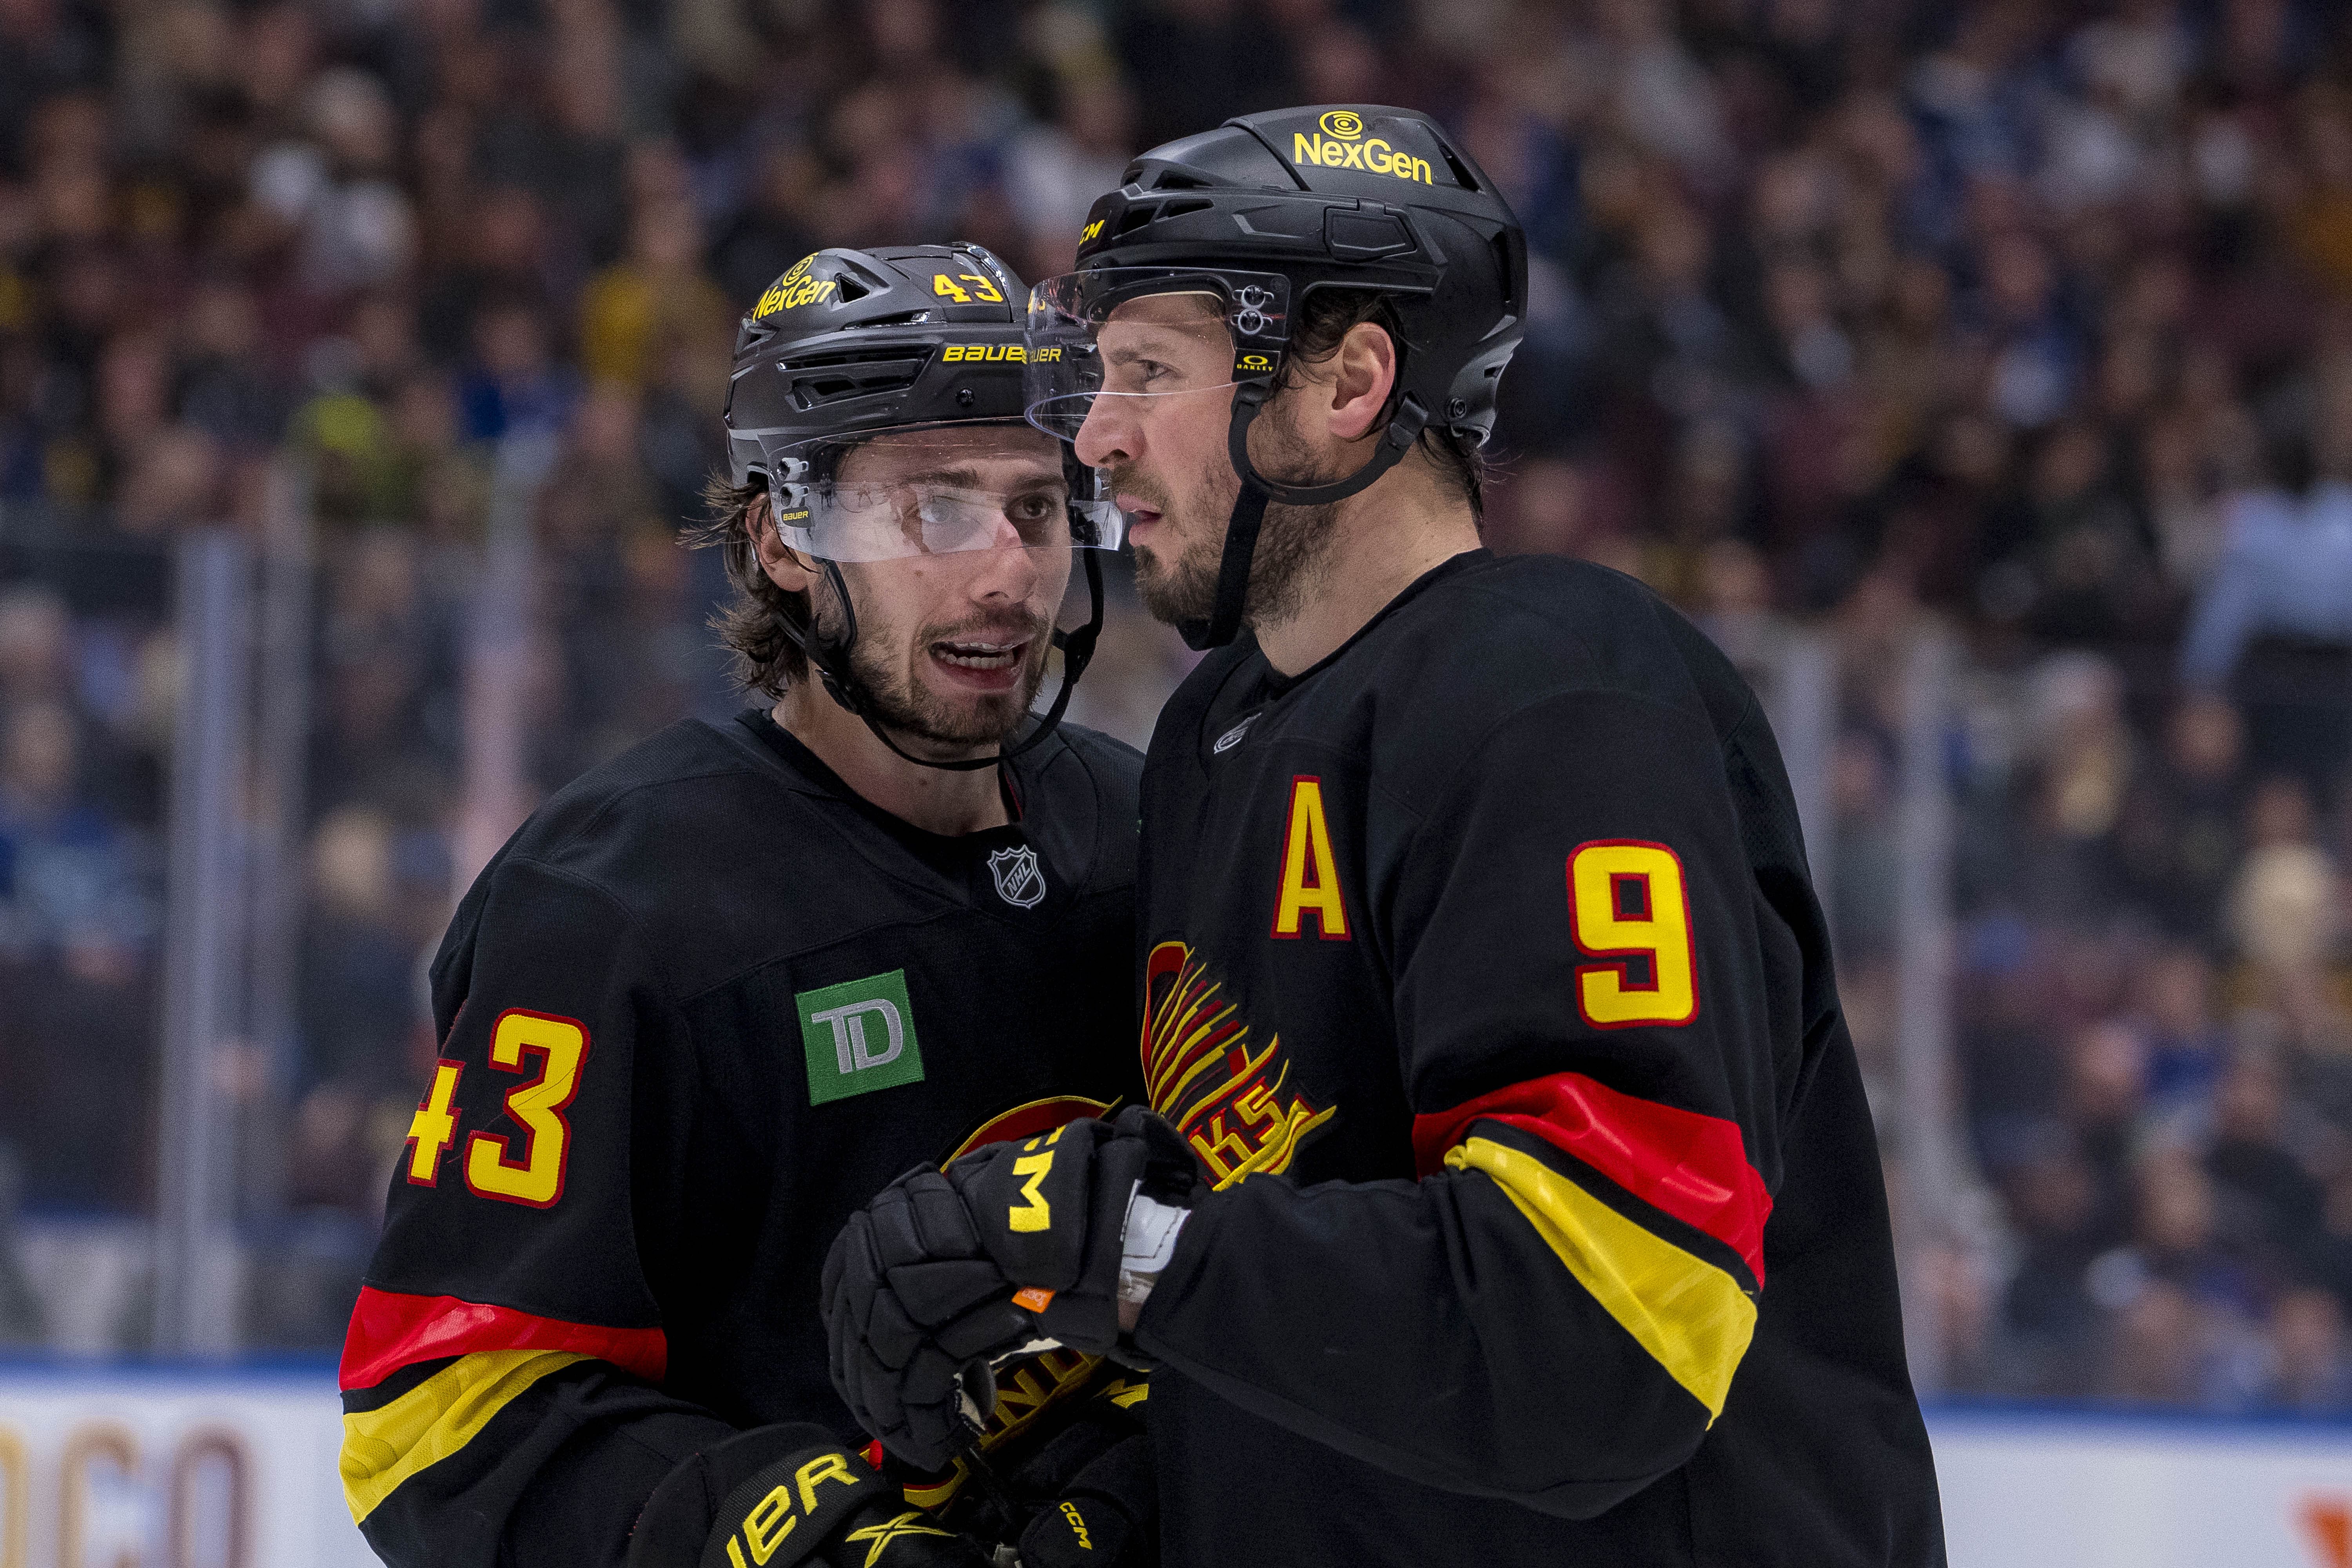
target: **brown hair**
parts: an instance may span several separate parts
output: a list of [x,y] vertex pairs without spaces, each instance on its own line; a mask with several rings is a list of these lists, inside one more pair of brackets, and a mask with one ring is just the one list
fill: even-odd
[[755,507],[767,493],[763,479],[737,486],[722,474],[713,474],[703,490],[709,520],[687,532],[687,542],[695,548],[720,547],[729,577],[736,589],[733,601],[712,615],[710,627],[735,657],[733,675],[744,689],[781,698],[787,685],[807,679],[806,655],[783,631],[781,618],[788,615],[805,626],[811,612],[807,594],[782,590],[763,571],[751,527]]
[[[1365,289],[1324,287],[1308,293],[1292,326],[1281,384],[1286,388],[1297,384],[1293,373],[1299,362],[1317,363],[1336,353],[1348,331],[1360,324],[1373,324],[1386,331],[1398,348],[1400,370],[1410,347],[1389,296]],[[1445,488],[1467,501],[1475,514],[1482,514],[1483,492],[1489,468],[1481,447],[1433,420],[1422,432],[1415,444]],[[1402,393],[1391,392],[1390,411]]]

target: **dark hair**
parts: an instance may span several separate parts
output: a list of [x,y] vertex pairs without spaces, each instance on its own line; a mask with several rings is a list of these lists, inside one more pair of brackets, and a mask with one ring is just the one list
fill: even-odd
[[735,593],[732,602],[712,615],[710,627],[735,657],[733,675],[744,689],[781,698],[787,685],[807,679],[806,655],[782,630],[780,617],[790,615],[805,625],[811,609],[806,593],[782,590],[763,571],[750,527],[753,506],[767,493],[763,478],[736,486],[723,474],[713,474],[703,490],[709,520],[688,531],[687,542],[695,548],[719,547]]
[[[1360,324],[1373,324],[1388,331],[1401,356],[1411,352],[1390,296],[1375,290],[1328,286],[1309,292],[1292,326],[1282,384],[1286,388],[1297,384],[1293,373],[1299,362],[1318,363],[1336,353],[1349,330]],[[1433,422],[1423,429],[1416,444],[1444,486],[1469,503],[1475,515],[1483,515],[1483,490],[1489,468],[1480,446]],[[1391,407],[1399,394],[1391,392]]]

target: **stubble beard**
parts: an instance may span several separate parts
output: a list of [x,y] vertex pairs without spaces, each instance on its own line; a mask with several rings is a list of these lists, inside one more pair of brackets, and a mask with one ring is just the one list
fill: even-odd
[[[1244,620],[1254,626],[1286,620],[1298,613],[1328,569],[1337,503],[1302,506],[1268,502],[1256,541],[1244,605]],[[1179,554],[1170,557],[1141,542],[1135,545],[1137,594],[1149,613],[1166,625],[1208,620],[1214,612],[1228,522],[1194,535]],[[1228,458],[1221,454],[1205,464],[1193,483],[1185,509],[1205,520],[1230,519],[1242,485]],[[1313,456],[1270,408],[1259,420],[1270,465],[1278,475],[1297,474]],[[1173,498],[1140,474],[1113,470],[1113,486],[1155,504],[1166,519]]]
[[[916,677],[903,650],[884,648],[863,628],[872,624],[864,606],[859,612],[860,633],[849,652],[850,668],[874,722],[907,739],[960,752],[1006,742],[1023,726],[1045,676],[1051,626],[1033,619],[1021,633],[1030,639],[1021,682],[1012,692],[971,695],[944,700]],[[912,659],[927,658],[933,643],[961,638],[1003,638],[1013,629],[1007,622],[994,622],[983,629],[963,625],[921,628],[912,642]],[[830,596],[820,615],[822,634],[836,639],[844,627]]]

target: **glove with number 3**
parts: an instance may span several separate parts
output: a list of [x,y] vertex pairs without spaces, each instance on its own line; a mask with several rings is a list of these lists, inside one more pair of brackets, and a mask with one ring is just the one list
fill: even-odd
[[822,1285],[835,1388],[864,1426],[908,1463],[937,1469],[971,1440],[992,1399],[984,1363],[1043,1339],[1097,1354],[1122,1350],[1118,1309],[1124,1249],[1138,1201],[1155,1216],[1154,1235],[1170,1248],[1198,1179],[1189,1150],[1172,1127],[1152,1112],[1131,1107],[1112,1121],[1078,1121],[1029,1140],[990,1145],[955,1162],[944,1174],[920,1168],[896,1181],[845,1227],[827,1258]]

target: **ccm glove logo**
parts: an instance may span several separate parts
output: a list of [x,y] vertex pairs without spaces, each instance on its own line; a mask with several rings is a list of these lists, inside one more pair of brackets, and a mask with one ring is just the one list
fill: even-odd
[[1076,1537],[1077,1546],[1082,1550],[1092,1551],[1091,1542],[1083,1519],[1076,1504],[1066,1500],[1060,1504],[1060,1510],[1068,1521]]

